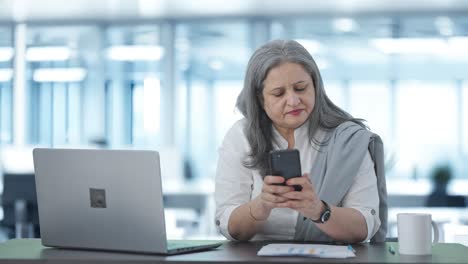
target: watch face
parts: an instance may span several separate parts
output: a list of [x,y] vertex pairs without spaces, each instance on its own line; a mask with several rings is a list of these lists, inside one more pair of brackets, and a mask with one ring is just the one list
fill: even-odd
[[330,217],[331,213],[330,210],[326,210],[323,214],[322,217],[321,221],[323,222],[321,223],[327,222]]

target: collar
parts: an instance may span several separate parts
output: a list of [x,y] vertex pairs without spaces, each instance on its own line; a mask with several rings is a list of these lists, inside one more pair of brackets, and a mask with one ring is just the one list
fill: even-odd
[[[293,148],[298,148],[295,146],[299,146],[303,144],[308,141],[308,132],[309,122],[307,121],[300,126],[294,130],[295,147],[294,145]],[[273,145],[274,149],[287,149],[288,147],[288,143],[287,141],[272,124],[273,134]]]

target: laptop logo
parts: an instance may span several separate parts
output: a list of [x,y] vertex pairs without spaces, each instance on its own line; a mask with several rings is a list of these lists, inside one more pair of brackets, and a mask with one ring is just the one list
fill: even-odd
[[107,208],[106,204],[106,200],[105,189],[102,189],[90,188],[90,206],[93,208]]

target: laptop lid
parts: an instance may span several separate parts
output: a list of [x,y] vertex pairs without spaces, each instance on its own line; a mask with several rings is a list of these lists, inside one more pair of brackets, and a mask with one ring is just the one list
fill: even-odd
[[48,246],[74,248],[114,250],[153,253],[167,253],[167,245],[163,201],[160,171],[160,160],[158,152],[143,150],[100,150],[78,149],[44,149],[36,148],[33,152],[41,237],[43,245]]

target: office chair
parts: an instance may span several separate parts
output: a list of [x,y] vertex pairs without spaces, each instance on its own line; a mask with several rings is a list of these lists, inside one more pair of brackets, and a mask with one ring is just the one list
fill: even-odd
[[1,223],[8,231],[8,238],[31,237],[40,237],[38,212],[34,174],[30,173],[21,174],[4,172],[3,176],[4,188],[1,201],[4,212],[4,218]]

